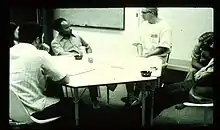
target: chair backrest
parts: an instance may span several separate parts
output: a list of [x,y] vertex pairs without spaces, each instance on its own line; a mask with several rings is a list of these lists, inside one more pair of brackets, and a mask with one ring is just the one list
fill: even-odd
[[170,50],[167,54],[166,61],[167,64],[169,61],[171,51]]
[[33,123],[32,118],[31,120],[30,116],[22,103],[18,96],[10,89],[9,96],[10,94],[9,105],[9,115],[10,119],[12,119],[18,122],[28,124]]

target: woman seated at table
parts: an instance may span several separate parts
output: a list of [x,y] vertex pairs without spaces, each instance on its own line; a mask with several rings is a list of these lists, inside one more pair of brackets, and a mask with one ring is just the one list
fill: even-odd
[[[189,101],[189,102],[198,103],[213,103],[213,82],[214,76],[213,72],[214,68],[214,58],[211,59],[213,60],[210,60],[209,64],[201,69],[196,73],[194,75],[192,80],[187,80],[182,82],[176,83],[174,83],[166,87],[159,88],[155,90],[154,103],[154,110],[153,117],[158,117],[156,116],[160,114],[160,112],[174,105]],[[147,115],[148,117],[150,114],[150,105],[146,105]],[[146,104],[147,103],[151,102],[151,100],[149,96],[148,96],[146,100]]]
[[191,65],[192,63],[192,68],[187,75],[185,80],[190,80],[194,77],[192,76],[203,67],[207,65],[211,59],[210,53],[208,49],[207,49],[210,45],[208,44],[212,44],[214,42],[213,35],[214,37],[214,33],[212,32],[206,32],[204,33],[200,36],[198,40],[198,44],[197,45],[196,44],[192,53],[192,58]]

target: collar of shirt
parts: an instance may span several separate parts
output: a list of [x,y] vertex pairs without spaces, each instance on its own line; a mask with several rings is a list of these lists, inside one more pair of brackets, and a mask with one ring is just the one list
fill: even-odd
[[11,49],[15,48],[19,48],[28,49],[26,48],[31,49],[37,50],[37,49],[34,45],[27,43],[20,42],[20,43],[12,47],[11,48]]
[[[64,39],[68,39],[68,38],[63,36],[59,34],[58,33],[57,40],[60,41]],[[71,36],[76,37],[74,34],[71,34]]]
[[14,45],[14,46],[10,48],[10,56],[18,56],[24,54],[28,51],[32,52],[38,49],[33,45],[28,43],[20,43],[16,45]]

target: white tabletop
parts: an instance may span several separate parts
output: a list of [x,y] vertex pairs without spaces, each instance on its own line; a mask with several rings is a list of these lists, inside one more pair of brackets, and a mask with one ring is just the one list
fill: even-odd
[[[134,57],[119,56],[101,55],[91,54],[89,55],[85,55],[82,60],[75,60],[73,56],[53,56],[54,62],[57,65],[64,71],[68,74],[70,75],[70,82],[68,86],[76,87],[80,87],[98,85],[102,85],[116,83],[121,83],[132,82],[141,81],[152,80],[156,79],[161,76],[162,62],[161,58],[155,57],[146,58]],[[157,67],[157,70],[153,71],[152,72],[151,77],[142,77],[140,71],[145,70],[150,70],[150,67]],[[93,58],[93,63],[89,63],[88,60],[89,56]]]

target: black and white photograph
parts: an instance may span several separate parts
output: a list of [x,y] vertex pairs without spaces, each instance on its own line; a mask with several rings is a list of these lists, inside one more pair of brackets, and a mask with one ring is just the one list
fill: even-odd
[[114,126],[141,128],[147,128],[157,126],[169,125],[178,126],[186,125],[201,126],[213,126],[213,114],[214,48],[214,9],[210,7],[121,7],[113,8],[109,8],[10,8],[9,53],[9,127],[14,130],[47,129],[62,129],[69,128],[74,129],[88,126],[92,128],[97,127],[108,128]]

